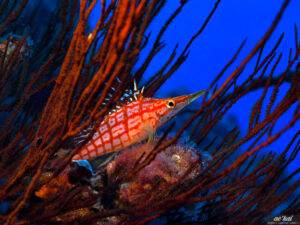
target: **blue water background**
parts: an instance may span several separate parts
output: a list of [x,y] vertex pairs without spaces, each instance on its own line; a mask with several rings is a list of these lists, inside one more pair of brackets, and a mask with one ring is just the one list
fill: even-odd
[[[220,71],[232,57],[243,40],[247,39],[246,44],[235,63],[229,69],[220,81],[224,81],[247,55],[264,34],[270,26],[281,6],[283,2],[282,0],[251,0],[246,1],[230,0],[220,2],[220,4],[205,30],[191,46],[189,56],[187,60],[161,88],[157,93],[156,97],[175,90],[181,89],[189,93],[195,92],[202,89],[206,89]],[[169,27],[162,39],[165,40],[166,46],[156,57],[152,62],[145,75],[146,79],[159,70],[163,64],[168,58],[176,44],[179,43],[178,56],[189,40],[199,29],[214,6],[216,1],[207,1],[191,0],[184,8],[180,14]],[[300,32],[300,0],[292,0],[288,6],[284,14],[275,31],[266,45],[262,56],[266,56],[276,43],[282,32],[284,32],[284,37],[279,47],[277,57],[281,51],[283,56],[274,74],[276,76],[283,72],[287,66],[290,48],[295,48],[294,23]],[[263,89],[249,93],[245,96],[234,105],[225,116],[225,118],[229,115],[235,114],[243,137],[247,132],[250,113],[254,104],[259,98]],[[150,42],[141,55],[138,65],[141,65],[151,48],[151,44],[155,40],[155,36],[159,31],[164,22],[168,19],[170,15],[179,5],[179,1],[173,0],[169,1],[150,26],[151,33]],[[293,136],[300,129],[300,120],[293,127],[286,132],[276,141],[271,145],[263,149],[262,153],[267,153],[271,150],[278,153],[283,151]],[[292,116],[296,106],[296,104],[277,121],[274,131],[281,129],[286,125]],[[252,73],[256,62],[256,58],[253,59],[245,69],[238,83],[239,84]],[[288,89],[289,85],[287,82],[280,89],[276,102],[280,101]],[[293,171],[299,167],[300,163],[299,155],[294,162],[288,167],[288,171]],[[100,15],[99,4],[91,19],[91,27],[95,25],[97,18]],[[271,94],[270,90],[264,102],[268,104]],[[262,111],[263,117],[266,110],[266,106]],[[241,148],[246,149],[251,142]]]

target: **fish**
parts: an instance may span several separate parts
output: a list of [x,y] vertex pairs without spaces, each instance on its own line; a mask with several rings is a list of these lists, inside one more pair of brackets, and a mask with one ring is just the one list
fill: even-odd
[[[8,37],[0,38],[0,59],[4,57],[5,56],[4,62],[5,61],[10,58],[17,47],[21,41],[23,37],[15,34],[10,34],[6,36]],[[27,57],[31,56],[34,43],[30,37],[27,37],[23,43],[23,44],[20,49],[19,52],[18,56],[20,60],[22,60],[26,57]]]
[[72,159],[73,161],[84,160],[89,160],[109,153],[118,152],[133,145],[148,139],[148,142],[152,140],[157,130],[173,118],[188,105],[197,99],[206,92],[204,89],[193,94],[185,95],[172,98],[159,99],[142,96],[144,88],[138,91],[136,83],[134,80],[134,89],[131,96],[127,95],[128,103],[121,106],[118,106],[106,116],[90,140]]
[[[126,101],[121,106],[117,106],[105,116],[99,127],[93,135],[92,139],[72,158],[72,164],[75,169],[72,170],[71,165],[68,165],[61,175],[53,179],[49,184],[43,185],[40,189],[35,192],[36,196],[42,199],[50,199],[66,188],[72,187],[75,183],[70,181],[73,180],[78,179],[78,174],[74,174],[74,170],[76,173],[76,168],[83,167],[93,175],[93,169],[87,160],[88,160],[110,153],[116,153],[133,145],[148,139],[148,143],[154,140],[154,136],[157,130],[173,118],[187,106],[206,92],[205,90],[202,90],[193,94],[176,97],[172,98],[160,99],[145,97],[143,95],[144,88],[138,91],[136,83],[134,81],[134,90],[126,90],[124,96],[120,97]],[[57,154],[63,157],[65,152]],[[48,177],[47,172],[43,176]]]

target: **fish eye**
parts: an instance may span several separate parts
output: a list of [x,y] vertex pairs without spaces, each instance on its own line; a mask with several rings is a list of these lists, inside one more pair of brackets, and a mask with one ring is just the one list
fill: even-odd
[[175,101],[172,99],[171,99],[166,102],[166,106],[171,109],[175,107]]

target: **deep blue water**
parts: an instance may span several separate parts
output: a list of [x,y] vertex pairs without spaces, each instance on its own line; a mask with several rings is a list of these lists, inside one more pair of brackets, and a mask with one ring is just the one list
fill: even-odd
[[[243,40],[247,39],[246,44],[238,59],[227,72],[221,81],[227,78],[230,74],[239,64],[261,38],[272,22],[281,5],[284,0],[223,0],[204,31],[191,46],[189,56],[187,60],[164,85],[157,93],[156,97],[164,96],[169,92],[179,89],[179,92],[188,94],[202,89],[206,89],[223,67],[231,58]],[[166,60],[177,43],[179,43],[178,54],[182,50],[193,34],[199,29],[216,2],[210,1],[190,0],[181,13],[168,29],[163,38],[168,45],[157,56],[153,61],[146,73],[145,78],[148,78],[161,68],[162,63]],[[265,47],[264,54],[265,56],[274,45],[283,31],[285,33],[283,41],[279,47],[278,51],[283,53],[283,57],[274,75],[280,74],[285,68],[287,64],[289,51],[290,47],[294,48],[294,24],[296,23],[300,33],[300,0],[292,0],[285,12],[283,17],[268,43]],[[250,112],[254,104],[262,92],[262,89],[251,93],[242,98],[225,116],[225,118],[235,116],[241,129],[241,134],[245,136],[248,126]],[[152,24],[150,28],[152,32],[150,43],[142,53],[140,62],[142,62],[149,51],[155,37],[163,23],[167,20],[170,15],[179,5],[180,0],[169,0],[169,1]],[[273,144],[265,148],[263,152],[267,153],[271,150],[280,153],[286,146],[295,133],[299,130],[300,124],[300,120],[290,130],[283,135]],[[296,107],[292,107],[278,122],[275,131],[285,126]],[[245,79],[253,70],[255,60],[253,60],[245,69],[241,80]],[[296,160],[289,166],[289,172],[299,168],[300,160],[299,155]],[[288,88],[288,83],[281,87],[278,99],[279,101]],[[99,15],[99,7],[94,13],[91,25],[95,24],[97,15]],[[53,1],[44,1],[44,3],[48,3]],[[247,145],[241,147],[245,149]],[[51,7],[51,3],[47,6]],[[268,100],[269,94],[266,99]]]
[[[220,4],[205,30],[197,39],[190,48],[190,53],[188,59],[162,87],[155,96],[158,97],[164,93],[180,89],[190,93],[207,88],[215,77],[232,57],[244,39],[248,39],[240,55],[236,61],[229,69],[221,81],[225,80],[251,50],[264,34],[271,24],[282,4],[283,0],[251,0],[246,1],[228,0],[223,0]],[[146,73],[145,78],[148,78],[156,72],[167,59],[177,42],[179,44],[178,55],[193,34],[197,32],[213,7],[216,1],[208,1],[190,0],[181,13],[169,27],[162,39],[166,41],[167,45],[157,56],[153,61]],[[276,43],[282,32],[284,32],[284,37],[278,49],[278,54],[282,52],[283,56],[274,74],[274,77],[284,71],[287,65],[290,47],[294,48],[294,23],[300,31],[300,0],[292,0],[284,13],[283,17],[269,41],[265,47],[263,56],[269,52]],[[232,115],[236,116],[241,130],[241,135],[245,135],[247,131],[250,113],[253,106],[262,92],[262,90],[252,92],[244,97],[236,104],[231,109],[225,116]],[[149,51],[152,43],[162,24],[168,19],[170,14],[180,5],[178,0],[169,1],[152,24],[150,28],[152,32],[150,43],[142,53],[140,62],[142,62]],[[280,153],[286,146],[295,133],[299,130],[300,126],[299,120],[295,125],[271,145],[265,148],[263,152],[267,153],[271,150]],[[294,111],[295,106],[282,116],[275,127],[275,131],[285,126]],[[245,69],[240,81],[244,79],[253,71],[256,60],[254,58]],[[280,88],[277,100],[281,100],[290,85],[286,84]],[[300,161],[300,157],[299,157],[289,166],[289,172],[299,167]],[[90,24],[95,24],[97,16],[100,13],[96,11]],[[266,98],[268,104],[270,93]],[[241,148],[245,149],[247,145]]]

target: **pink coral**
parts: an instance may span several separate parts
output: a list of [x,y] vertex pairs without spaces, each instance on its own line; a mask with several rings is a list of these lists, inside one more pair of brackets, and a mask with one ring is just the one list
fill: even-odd
[[[121,203],[136,205],[140,204],[146,200],[149,201],[150,199],[154,200],[160,196],[162,196],[164,192],[172,184],[174,184],[181,179],[184,181],[193,178],[202,170],[203,164],[202,154],[197,150],[187,145],[180,143],[169,147],[157,154],[155,158],[151,163],[141,170],[138,173],[130,182],[123,183],[120,185],[119,196]],[[141,161],[143,161],[146,157],[153,149],[157,143],[157,140],[152,143],[141,144],[130,149],[125,150],[119,155],[112,162],[107,165],[107,172],[109,180],[112,181],[117,177],[123,176],[130,173],[134,168],[138,159],[142,157]],[[190,169],[192,170],[186,175],[186,172]],[[190,168],[193,164],[195,168]]]

